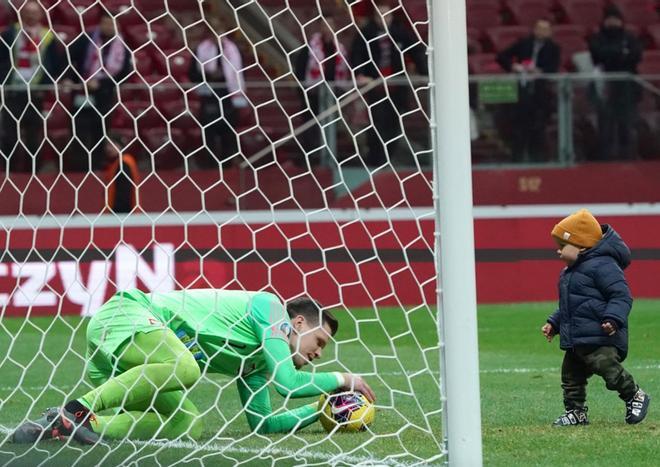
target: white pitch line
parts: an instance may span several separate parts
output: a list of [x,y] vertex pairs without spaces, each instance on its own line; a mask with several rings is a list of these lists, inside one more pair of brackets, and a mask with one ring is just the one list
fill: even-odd
[[[557,367],[539,368],[503,368],[481,369],[480,374],[514,374],[537,373],[548,373],[557,372],[561,369],[559,364]],[[430,373],[435,375],[439,374],[439,371],[432,371],[424,372],[416,369],[416,371],[404,372],[362,373],[365,377],[388,376],[406,376],[427,374]],[[12,385],[10,386],[0,386],[0,391],[33,391],[47,389],[47,387],[41,386],[27,386],[19,387]],[[646,365],[634,365],[626,368],[633,370],[660,370],[660,364],[650,364]],[[61,385],[56,388],[62,390],[75,388],[79,385]],[[217,381],[202,381],[197,385],[218,385]],[[229,378],[222,382],[231,381]]]
[[[248,454],[261,457],[269,455],[284,456],[296,459],[311,459],[336,463],[342,462],[354,465],[385,465],[397,467],[405,467],[415,465],[412,463],[405,463],[394,460],[388,460],[365,456],[347,455],[340,454],[336,455],[320,452],[294,451],[276,447],[267,447],[260,449],[256,448],[234,447],[217,443],[210,443],[201,444],[189,441],[152,441],[120,441],[116,447],[120,447],[123,445],[135,445],[151,447],[174,449],[183,449],[195,451],[214,452],[222,454]],[[0,434],[5,435],[11,434],[12,430],[8,428],[0,426]]]

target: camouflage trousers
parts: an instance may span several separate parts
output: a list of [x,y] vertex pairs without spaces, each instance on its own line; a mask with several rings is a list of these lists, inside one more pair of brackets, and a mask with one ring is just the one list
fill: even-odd
[[617,349],[612,346],[579,346],[571,350],[566,351],[562,366],[562,384],[564,400],[564,404],[567,410],[578,408],[584,408],[586,400],[586,388],[589,378],[595,374],[603,378],[607,388],[618,392],[621,399],[625,401],[631,399],[637,391],[637,386],[632,375],[625,370],[621,364],[621,359]]

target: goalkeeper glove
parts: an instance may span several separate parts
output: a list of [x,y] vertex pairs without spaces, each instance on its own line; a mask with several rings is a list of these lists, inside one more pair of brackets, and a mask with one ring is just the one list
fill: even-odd
[[187,335],[183,329],[179,329],[175,334],[192,354],[195,360],[202,360],[204,356],[203,352],[199,346],[196,340]]

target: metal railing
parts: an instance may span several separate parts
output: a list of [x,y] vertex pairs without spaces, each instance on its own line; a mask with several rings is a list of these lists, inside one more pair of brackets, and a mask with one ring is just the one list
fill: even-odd
[[[641,159],[660,154],[660,110],[660,75],[641,76],[626,74],[563,73],[534,76],[507,74],[471,76],[471,108],[473,115],[473,163],[476,168],[499,166],[567,166],[583,160]],[[428,80],[424,77],[391,77],[358,85],[353,81],[319,83],[311,90],[295,80],[281,79],[268,82],[252,81],[245,82],[246,108],[242,115],[252,115],[249,123],[239,123],[239,140],[247,131],[259,131],[271,124],[272,134],[262,132],[259,144],[240,144],[241,159],[238,165],[242,173],[270,160],[282,146],[303,166],[309,163],[309,150],[300,141],[310,137],[320,139],[320,155],[314,150],[314,164],[329,167],[335,172],[343,168],[365,165],[375,167],[381,162],[394,168],[430,168],[430,149],[428,103]],[[190,102],[196,99],[200,84],[178,83],[165,79],[158,84],[121,83],[119,100],[113,111],[134,99],[134,94],[143,91],[146,102],[159,112],[162,106],[158,93],[173,89],[177,90],[181,113],[190,114],[196,112]],[[66,102],[68,93],[91,93],[85,85],[30,86],[29,93],[52,94],[51,100]],[[526,127],[542,139],[543,154],[533,154],[535,141],[520,141]],[[7,85],[1,87],[2,107],[9,93],[28,90],[25,86]],[[380,109],[386,99],[396,103],[396,107],[387,120]],[[379,151],[386,156],[384,160],[368,161],[368,153]],[[169,129],[174,117],[161,114],[163,125]],[[314,94],[319,103],[312,110],[309,99]],[[46,110],[43,114],[46,129],[50,115]],[[521,144],[526,145],[522,154],[515,154]],[[208,83],[211,87],[222,88],[222,84]],[[610,143],[614,145],[611,150],[602,150]],[[543,86],[544,92],[530,91]],[[273,118],[273,108],[281,118]],[[76,109],[68,109],[70,118]]]

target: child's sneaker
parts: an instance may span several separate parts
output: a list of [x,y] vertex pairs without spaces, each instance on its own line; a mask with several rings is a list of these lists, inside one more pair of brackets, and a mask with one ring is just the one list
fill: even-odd
[[572,426],[584,425],[588,425],[589,423],[587,415],[587,409],[586,407],[583,409],[576,409],[566,410],[564,414],[559,417],[553,422],[553,426],[557,427]]
[[650,401],[650,396],[641,389],[638,389],[634,396],[630,400],[626,401],[626,412],[625,421],[629,424],[637,424],[644,420],[647,414]]

